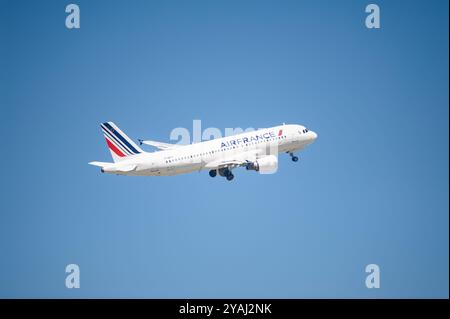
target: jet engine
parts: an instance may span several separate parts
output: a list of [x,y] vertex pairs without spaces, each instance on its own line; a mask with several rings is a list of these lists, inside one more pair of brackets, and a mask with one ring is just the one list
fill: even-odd
[[269,155],[263,157],[259,159],[254,162],[251,162],[246,165],[246,169],[249,170],[253,170],[257,171],[262,174],[269,174],[273,173],[277,170],[278,164],[278,160],[277,156],[273,155]]

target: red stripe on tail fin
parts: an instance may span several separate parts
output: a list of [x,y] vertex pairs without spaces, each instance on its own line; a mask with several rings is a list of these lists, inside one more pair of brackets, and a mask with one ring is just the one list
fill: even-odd
[[126,155],[122,153],[115,145],[110,142],[108,138],[105,137],[105,139],[109,148],[117,155],[120,157],[124,157]]

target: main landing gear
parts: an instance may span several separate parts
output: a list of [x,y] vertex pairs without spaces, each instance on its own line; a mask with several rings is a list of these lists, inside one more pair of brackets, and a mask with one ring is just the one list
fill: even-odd
[[234,176],[231,172],[230,170],[230,172],[227,176],[226,174],[226,178],[229,182],[230,181],[234,179]]
[[297,162],[299,158],[292,153],[289,153],[289,155],[290,155],[293,162]]
[[211,170],[209,171],[209,175],[212,177],[216,177],[217,175],[218,172],[219,174],[219,175],[224,177],[229,181],[233,180],[234,179],[234,175],[232,173],[230,169],[226,168],[222,168],[218,170]]
[[210,169],[209,174],[211,177],[216,177],[217,173],[217,170],[211,170]]

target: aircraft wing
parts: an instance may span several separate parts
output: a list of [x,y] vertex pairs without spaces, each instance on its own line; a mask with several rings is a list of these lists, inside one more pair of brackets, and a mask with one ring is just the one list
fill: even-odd
[[140,144],[143,144],[153,146],[161,150],[167,150],[179,148],[180,147],[185,145],[177,144],[173,144],[160,142],[149,140],[139,140]]
[[256,161],[258,152],[254,151],[252,152],[248,152],[240,154],[235,154],[230,157],[227,157],[223,158],[210,162],[205,165],[205,168],[210,169],[219,169],[225,167],[234,167],[243,166],[249,163]]

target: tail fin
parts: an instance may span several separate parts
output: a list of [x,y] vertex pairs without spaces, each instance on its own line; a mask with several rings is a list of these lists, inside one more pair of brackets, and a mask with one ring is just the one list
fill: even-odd
[[110,150],[114,163],[125,159],[126,157],[145,152],[138,146],[124,133],[112,122],[106,122],[101,124],[101,128],[106,140],[107,145]]

